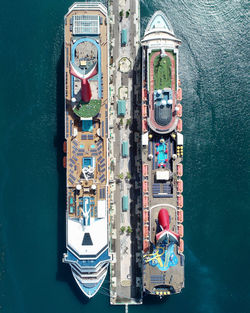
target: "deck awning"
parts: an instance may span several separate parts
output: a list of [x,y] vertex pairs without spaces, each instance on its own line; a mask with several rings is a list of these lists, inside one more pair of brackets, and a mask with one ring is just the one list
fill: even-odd
[[169,170],[163,170],[165,171],[160,170],[162,171],[156,171],[156,179],[159,180],[169,180],[170,177]]
[[177,145],[183,145],[183,135],[177,132]]
[[142,135],[142,144],[143,146],[147,146],[148,144],[148,132],[147,132],[143,134]]
[[126,110],[126,101],[124,100],[118,100],[118,116],[125,116]]
[[105,218],[106,214],[106,201],[104,200],[98,200],[97,213],[97,217],[100,218]]

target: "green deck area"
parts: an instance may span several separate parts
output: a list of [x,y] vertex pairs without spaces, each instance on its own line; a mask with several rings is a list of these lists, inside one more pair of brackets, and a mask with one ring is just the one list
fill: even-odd
[[87,118],[93,117],[97,115],[99,113],[101,106],[101,100],[90,100],[90,102],[86,103],[82,102],[73,110],[76,115],[80,117]]
[[167,57],[162,58],[159,56],[157,56],[154,61],[154,89],[156,90],[166,88],[164,87],[171,88],[171,62],[169,58]]
[[[156,90],[166,88],[171,88],[171,61],[169,57],[167,57],[161,58],[160,55],[155,58],[154,63],[154,90]],[[149,56],[149,61],[151,64],[151,59],[155,52],[160,52],[160,50],[152,50],[152,51]],[[176,61],[176,56],[173,52],[172,50],[164,50],[172,54],[175,60]],[[176,66],[176,62],[175,63],[175,68]]]

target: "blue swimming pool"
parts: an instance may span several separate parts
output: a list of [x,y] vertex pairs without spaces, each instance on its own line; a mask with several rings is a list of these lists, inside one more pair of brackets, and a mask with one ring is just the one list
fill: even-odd
[[82,123],[82,131],[87,132],[92,132],[93,128],[93,125],[92,120],[83,120]]
[[163,163],[164,163],[167,158],[168,160],[168,154],[169,153],[165,152],[167,148],[166,143],[165,145],[165,141],[164,143],[159,143],[159,146],[156,147],[156,151],[159,153],[157,157],[158,163],[158,164]]
[[93,166],[93,159],[91,158],[83,158],[83,159],[82,163],[83,161],[82,167],[85,168],[83,167]]

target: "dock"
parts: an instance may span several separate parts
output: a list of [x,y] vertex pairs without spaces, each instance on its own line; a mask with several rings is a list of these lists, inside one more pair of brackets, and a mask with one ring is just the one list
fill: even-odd
[[114,305],[125,305],[125,309],[129,304],[142,304],[142,243],[141,210],[140,177],[141,165],[137,157],[140,147],[139,135],[140,129],[140,115],[136,104],[140,102],[141,84],[140,68],[141,64],[140,49],[140,12],[139,1],[132,0],[110,1],[109,10],[110,38],[110,65],[109,69],[110,77],[109,85],[110,89],[110,109],[109,113],[110,121],[109,129],[110,181],[110,250],[111,254],[110,275],[110,303]]

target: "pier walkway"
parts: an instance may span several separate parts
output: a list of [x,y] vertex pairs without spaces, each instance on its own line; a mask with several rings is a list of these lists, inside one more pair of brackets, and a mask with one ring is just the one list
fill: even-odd
[[136,159],[137,150],[133,149],[140,144],[134,145],[134,139],[138,140],[139,137],[134,136],[136,120],[135,115],[139,116],[139,112],[136,113],[134,109],[136,102],[140,101],[141,80],[139,72],[140,61],[139,52],[139,42],[140,38],[139,27],[140,20],[139,13],[139,1],[129,0],[122,0],[120,1],[110,1],[109,10],[110,34],[110,101],[110,120],[113,120],[113,126],[110,122],[109,135],[110,167],[110,188],[111,192],[110,197],[110,223],[111,227],[110,232],[111,251],[112,257],[110,272],[110,300],[111,304],[140,304],[142,300],[141,269],[140,255],[142,248],[140,244],[142,243],[139,220],[136,216],[136,211],[140,204],[140,190],[138,185],[135,189],[135,185],[136,181],[140,181],[136,176],[135,165],[140,166]]

